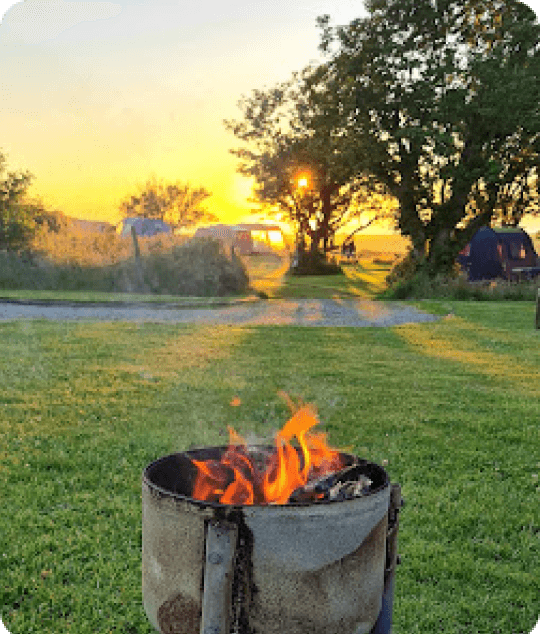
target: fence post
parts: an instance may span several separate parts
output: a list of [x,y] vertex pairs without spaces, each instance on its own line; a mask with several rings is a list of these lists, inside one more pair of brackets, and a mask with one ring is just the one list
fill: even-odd
[[134,254],[136,261],[139,261],[140,257],[140,250],[138,242],[137,234],[135,229],[134,226],[131,226],[131,230],[130,228],[133,244],[134,250]]
[[536,293],[536,328],[540,330],[540,287],[538,287],[538,289]]
[[139,291],[145,293],[147,289],[145,283],[143,270],[142,263],[140,257],[140,249],[139,245],[136,231],[134,227],[135,226],[131,226],[131,234],[133,243],[135,264],[136,274],[138,281],[138,287]]

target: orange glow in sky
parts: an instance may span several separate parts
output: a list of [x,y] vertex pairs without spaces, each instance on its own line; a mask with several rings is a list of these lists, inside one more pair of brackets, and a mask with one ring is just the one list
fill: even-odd
[[[237,159],[228,152],[239,143],[223,126],[223,120],[241,117],[236,103],[255,89],[269,88],[321,58],[316,17],[329,13],[334,24],[345,24],[363,14],[362,0],[173,0],[25,0],[14,4],[12,0],[0,0],[0,151],[7,156],[8,169],[30,171],[35,177],[29,195],[41,197],[45,205],[75,217],[118,222],[120,202],[151,178],[206,187],[213,195],[207,206],[224,223],[240,222],[251,215],[251,181],[236,173]],[[308,187],[310,178],[305,175],[298,187]]]
[[237,159],[228,152],[239,143],[223,126],[223,120],[240,117],[237,102],[254,89],[270,87],[320,57],[316,17],[327,12],[337,21],[348,22],[361,11],[357,0],[298,0],[293,3],[283,0],[202,0],[196,3],[185,0],[124,0],[98,1],[28,0],[14,4],[0,0],[0,73],[2,92],[0,103],[0,150],[6,155],[9,169],[29,170],[35,178],[29,195],[41,197],[45,205],[79,218],[116,221],[121,217],[117,205],[152,177],[204,187],[213,193],[207,207],[224,222],[236,222],[250,215],[251,180],[236,173]]

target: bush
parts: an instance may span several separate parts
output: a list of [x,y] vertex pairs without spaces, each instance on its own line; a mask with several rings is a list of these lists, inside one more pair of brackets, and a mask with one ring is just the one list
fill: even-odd
[[245,292],[248,288],[249,278],[241,261],[234,253],[230,252],[217,240],[204,238],[191,239],[184,244],[173,248],[171,252],[150,254],[141,258],[145,281],[151,292],[178,295],[211,296],[221,296]]
[[412,260],[406,257],[387,278],[390,285],[382,297],[390,299],[427,299],[480,300],[484,301],[501,300],[510,300],[514,301],[535,300],[540,281],[533,282],[513,283],[503,280],[491,280],[476,282],[469,282],[465,274],[459,273],[449,276],[437,276],[431,277],[421,269],[413,271]]
[[417,272],[420,264],[410,251],[402,260],[401,260],[395,264],[385,280],[390,287],[400,284],[404,285],[405,283],[413,278]]
[[7,250],[0,250],[0,288],[9,289],[17,288],[24,289],[49,288],[50,280],[47,273],[41,271],[34,263],[31,257],[25,254]]
[[246,270],[238,257],[226,251],[218,241],[203,239],[175,242],[175,238],[164,236],[140,240],[141,256],[139,261],[134,259],[131,239],[123,240],[112,234],[87,234],[70,232],[66,234],[51,234],[52,238],[44,239],[32,253],[0,252],[0,288],[6,289],[57,290],[75,290],[203,296],[219,296],[243,293],[248,289],[249,279]]
[[[47,228],[41,228],[36,234],[31,245],[31,251],[53,265],[62,266],[87,267],[100,267],[116,264],[123,260],[129,260],[133,255],[133,246],[131,238],[122,238],[113,232],[102,233],[85,231],[76,227],[63,227],[57,232],[52,232]],[[140,243],[148,252],[148,244],[155,239],[140,239]]]

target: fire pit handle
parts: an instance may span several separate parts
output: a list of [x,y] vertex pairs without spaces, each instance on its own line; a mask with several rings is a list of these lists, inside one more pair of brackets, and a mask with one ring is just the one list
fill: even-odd
[[391,484],[390,496],[388,514],[388,526],[386,542],[386,563],[384,575],[384,589],[381,609],[377,620],[370,633],[373,634],[392,634],[392,628],[393,604],[394,594],[395,570],[397,565],[400,564],[400,558],[397,552],[397,537],[399,525],[399,512],[404,503],[401,494],[401,486],[398,484]]
[[234,523],[216,520],[210,520],[207,525],[206,540],[206,557],[205,561],[202,606],[201,633],[206,634],[212,633],[225,634],[229,633],[231,621],[231,600],[235,553],[238,534],[237,528]]
[[401,486],[398,484],[391,484],[389,511],[387,539],[387,563],[385,571],[385,575],[386,581],[394,573],[396,565],[400,562],[397,552],[397,537],[399,526],[399,512],[403,504],[403,500],[401,496]]

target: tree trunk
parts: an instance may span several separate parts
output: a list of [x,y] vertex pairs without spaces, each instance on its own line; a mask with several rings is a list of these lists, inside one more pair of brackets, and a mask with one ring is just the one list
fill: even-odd
[[418,214],[413,189],[412,179],[408,176],[404,176],[403,184],[397,185],[391,190],[393,195],[398,199],[400,205],[399,210],[399,214],[397,222],[400,232],[411,240],[413,246],[411,252],[416,261],[419,262],[424,259],[426,248],[426,237],[424,225]]
[[429,241],[426,266],[431,275],[441,274],[446,275],[452,272],[453,266],[455,262],[459,249],[453,241],[451,237],[451,229],[445,228],[441,228],[437,232]]
[[536,312],[535,325],[537,329],[540,329],[540,287],[538,287],[538,291],[536,293]]

